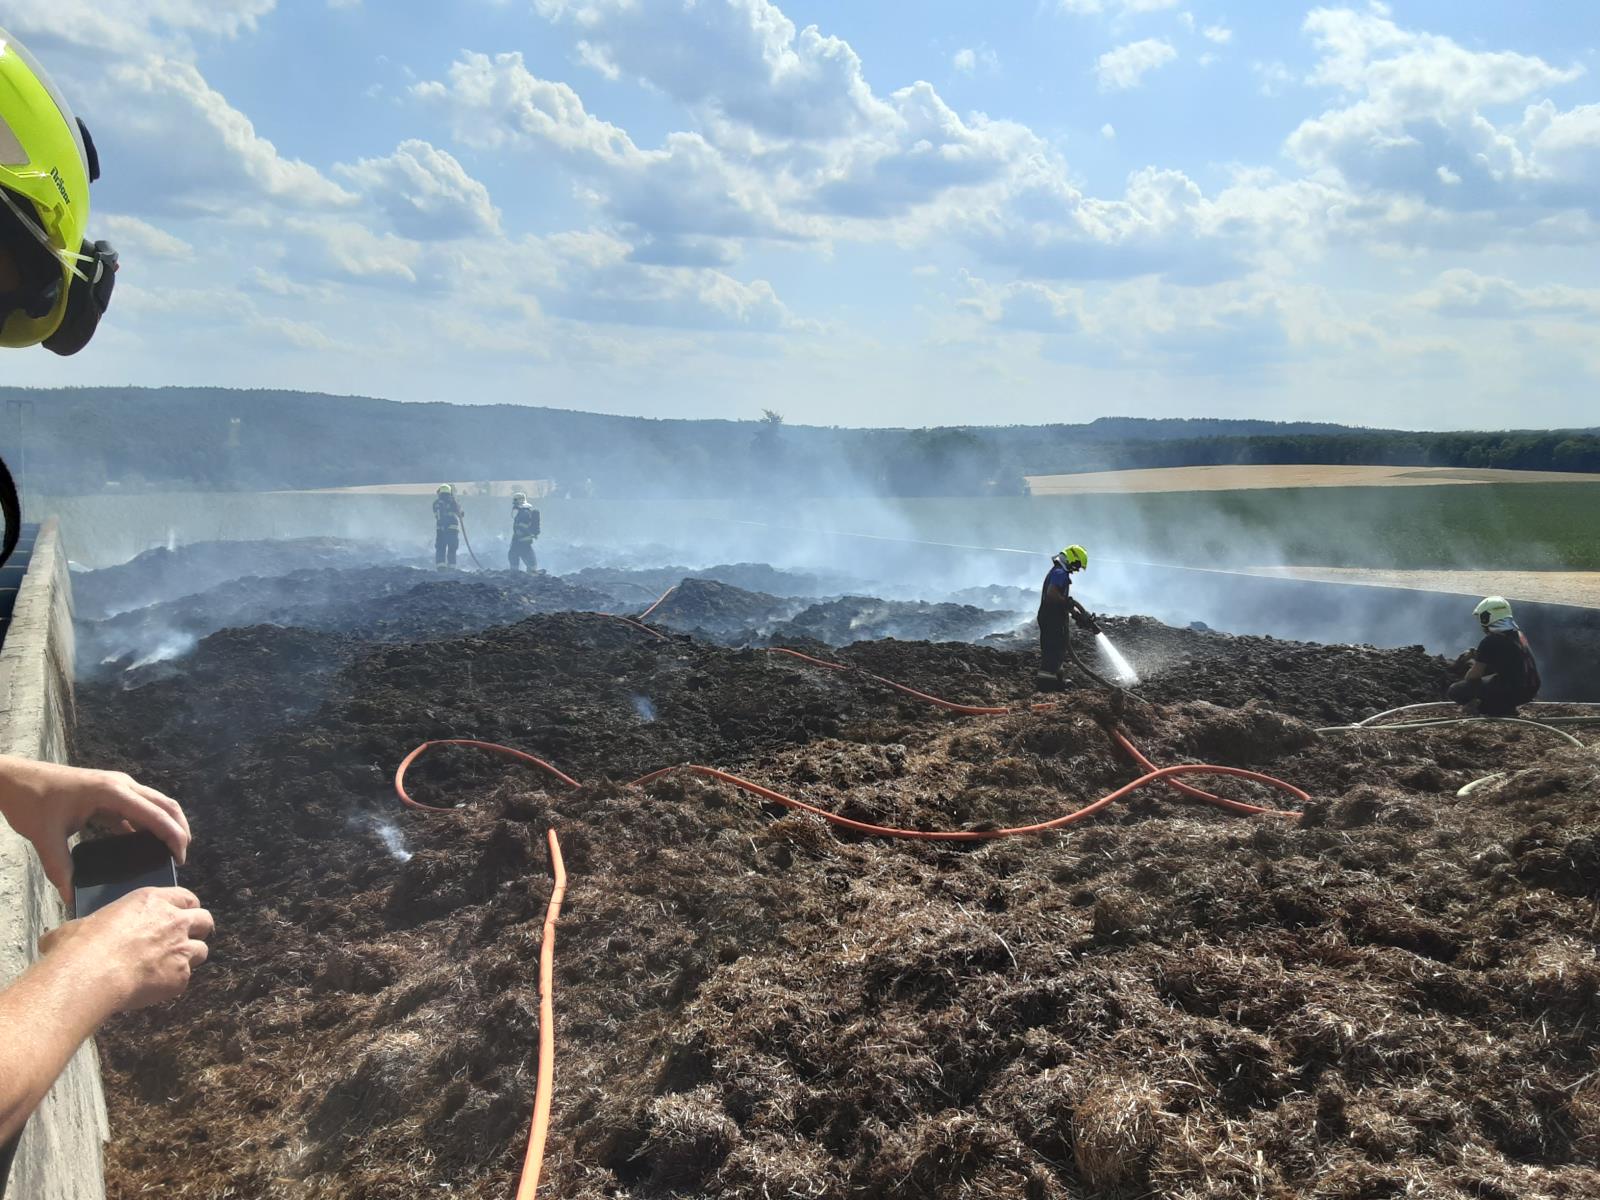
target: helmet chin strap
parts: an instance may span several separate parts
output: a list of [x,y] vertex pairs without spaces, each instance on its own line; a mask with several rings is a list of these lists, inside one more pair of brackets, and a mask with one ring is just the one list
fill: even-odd
[[15,483],[4,460],[0,458],[0,507],[4,516],[4,539],[0,549],[0,567],[10,558],[20,537],[22,520],[20,500]]
[[0,201],[6,205],[35,239],[43,246],[74,276],[81,281],[89,283],[89,279],[78,263],[91,263],[96,260],[77,251],[57,247],[39,226],[36,219],[25,211],[12,197],[7,189],[0,187]]

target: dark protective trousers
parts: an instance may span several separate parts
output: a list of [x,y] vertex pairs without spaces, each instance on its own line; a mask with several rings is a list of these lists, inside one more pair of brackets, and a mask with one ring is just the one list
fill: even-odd
[[1518,701],[1509,687],[1501,684],[1499,676],[1484,679],[1458,681],[1450,686],[1447,693],[1449,699],[1464,706],[1479,700],[1478,712],[1485,716],[1511,716],[1517,713]]
[[1055,674],[1061,669],[1065,661],[1069,644],[1069,629],[1065,610],[1058,616],[1040,614],[1038,619],[1041,659],[1040,671],[1046,674]]
[[528,540],[522,541],[513,540],[510,545],[509,556],[510,569],[514,571],[522,569],[532,572],[536,570],[536,558],[532,541]]
[[455,528],[439,528],[436,533],[436,544],[435,548],[437,565],[455,565],[460,539],[460,530]]

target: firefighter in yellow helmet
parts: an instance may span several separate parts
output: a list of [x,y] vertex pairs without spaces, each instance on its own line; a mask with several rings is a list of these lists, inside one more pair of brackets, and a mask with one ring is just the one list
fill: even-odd
[[514,571],[525,569],[529,573],[537,572],[537,562],[533,544],[541,533],[541,520],[539,511],[530,505],[525,492],[518,491],[513,494],[513,525],[509,556],[509,568]]
[[1040,635],[1041,661],[1036,683],[1040,690],[1060,690],[1070,684],[1063,672],[1069,645],[1069,618],[1089,632],[1098,632],[1098,626],[1092,614],[1070,594],[1071,575],[1088,567],[1087,551],[1074,543],[1052,557],[1050,569],[1043,583],[1037,620]]
[[88,343],[110,299],[118,258],[108,243],[88,241],[89,184],[99,176],[98,157],[86,127],[74,115],[41,66],[15,38],[0,29],[0,345],[15,347],[42,345],[60,355],[75,354]]
[[462,533],[463,510],[451,484],[443,484],[438,487],[433,507],[436,524],[436,569],[443,571],[454,567]]
[[[88,344],[110,300],[118,257],[108,243],[88,241],[89,185],[99,174],[98,157],[86,127],[76,118],[41,66],[17,40],[0,28],[0,347],[43,346],[60,355],[72,355]],[[8,558],[20,533],[20,502],[10,473],[0,461],[0,505],[6,521],[0,564]]]
[[1535,700],[1541,686],[1540,673],[1529,641],[1515,619],[1510,603],[1502,596],[1484,598],[1473,610],[1483,635],[1472,656],[1466,677],[1448,687],[1448,698],[1483,716],[1513,716],[1520,705]]

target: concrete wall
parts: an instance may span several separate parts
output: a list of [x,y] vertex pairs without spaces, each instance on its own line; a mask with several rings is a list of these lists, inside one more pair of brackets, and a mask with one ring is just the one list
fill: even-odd
[[[47,521],[39,534],[0,653],[0,753],[67,762],[72,714],[73,641],[70,582],[57,525]],[[83,1046],[26,1127],[12,1172],[6,1200],[104,1200],[103,1149],[108,1130],[97,1057],[92,1044]],[[66,918],[57,893],[40,871],[31,847],[0,821],[0,980],[10,981],[32,961],[39,935]]]

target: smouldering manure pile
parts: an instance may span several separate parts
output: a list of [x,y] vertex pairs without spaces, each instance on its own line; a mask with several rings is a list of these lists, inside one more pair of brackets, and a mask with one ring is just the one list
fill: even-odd
[[[750,650],[648,636],[604,616],[569,613],[414,645],[270,626],[214,634],[159,677],[82,687],[81,756],[129,769],[186,800],[198,838],[186,879],[219,915],[214,956],[179,1005],[119,1022],[102,1040],[112,1112],[112,1196],[384,1198],[508,1196],[520,1162],[534,1079],[537,950],[547,891],[544,828],[560,828],[571,879],[557,953],[558,1078],[546,1185],[551,1196],[902,1197],[1240,1196],[1589,1196],[1600,1194],[1600,976],[1593,941],[1600,844],[1595,757],[1532,733],[1485,726],[1319,740],[1310,727],[1437,695],[1444,664],[1422,654],[1197,634],[1133,619],[1107,626],[1148,684],[1149,706],[1078,693],[1056,712],[957,718],[878,684]],[[1074,808],[1138,774],[1107,740],[1115,723],[1158,763],[1202,760],[1257,769],[1301,785],[1316,798],[1301,823],[1239,818],[1153,788],[1057,835],[962,847],[868,840],[779,812],[707,780],[674,776],[643,792],[612,783],[673,762],[712,763],[858,819],[927,828],[1012,825]],[[841,661],[968,704],[1031,699],[1032,653],[999,646],[878,641],[830,653]],[[419,800],[464,804],[458,817],[429,818],[395,806],[388,774],[415,743],[452,734],[505,742],[545,755],[587,785],[572,792],[471,752],[438,751],[412,773]],[[1510,766],[1511,782],[1455,799],[1462,783]],[[1217,783],[1224,794],[1277,803],[1250,784]]]

